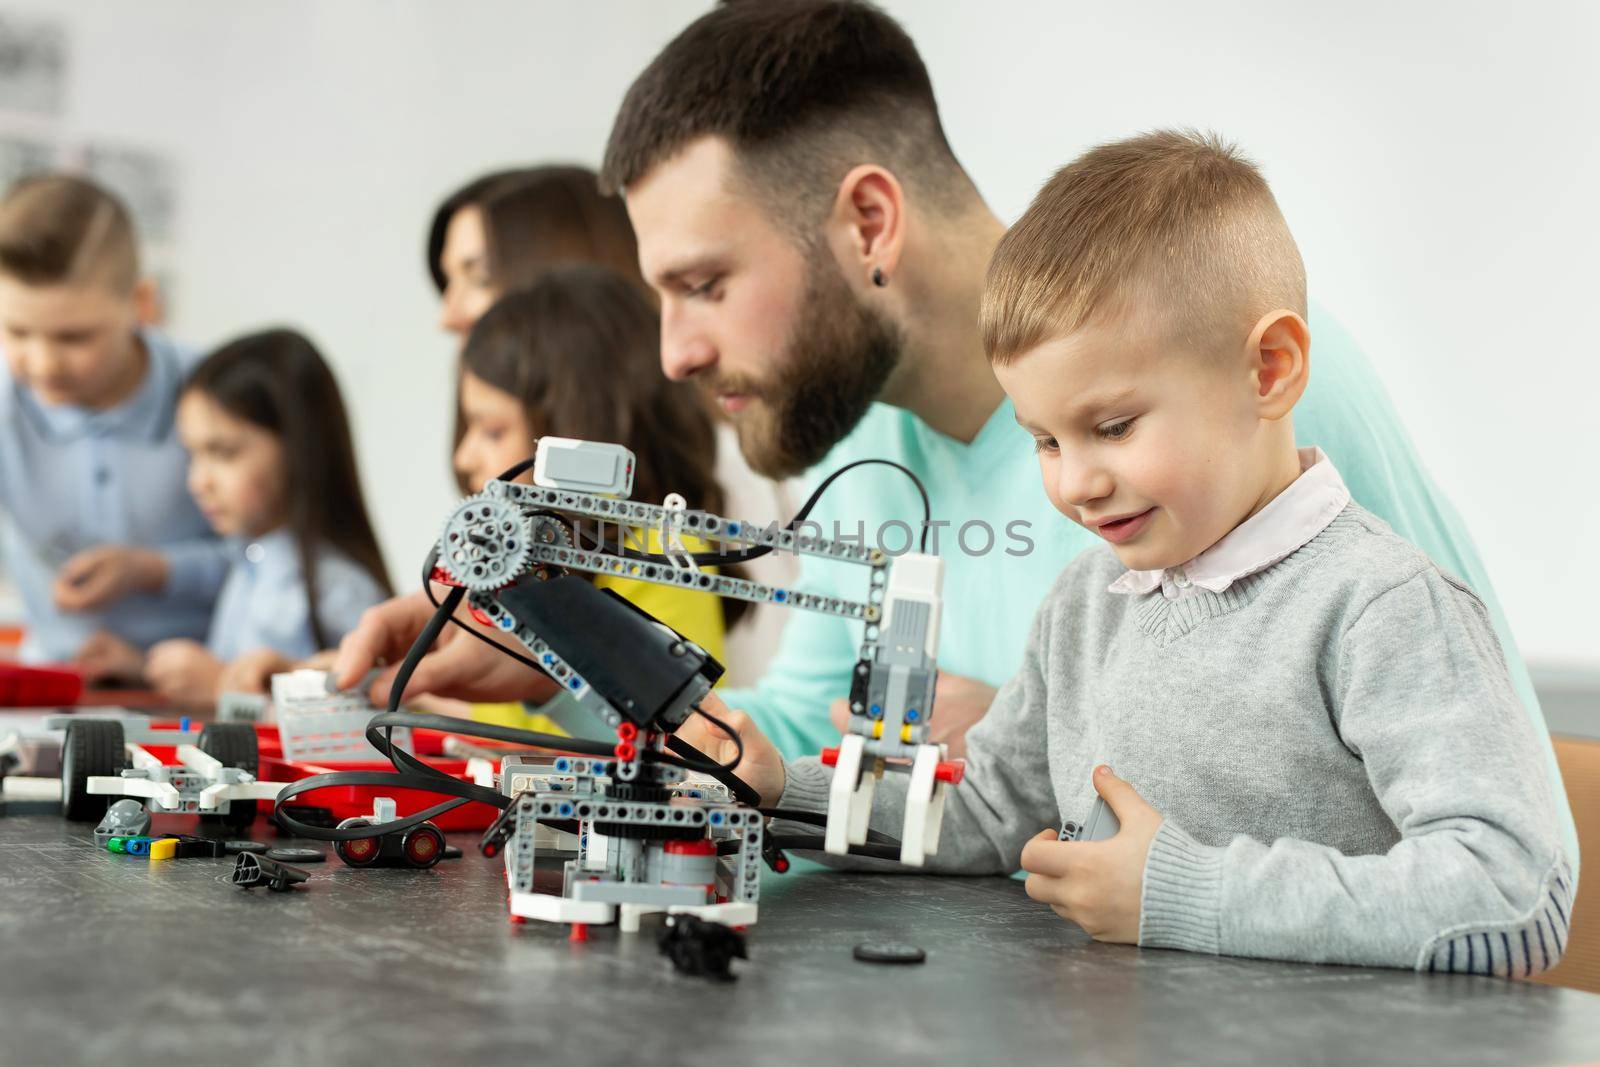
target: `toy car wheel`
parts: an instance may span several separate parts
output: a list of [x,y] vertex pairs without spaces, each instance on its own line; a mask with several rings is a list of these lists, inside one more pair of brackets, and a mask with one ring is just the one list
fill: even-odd
[[[380,837],[350,839],[335,842],[335,852],[343,862],[352,867],[362,868],[375,865],[381,856],[382,844]],[[368,819],[355,818],[345,820],[338,825],[339,830],[373,825]]]
[[417,868],[428,868],[436,864],[443,855],[445,843],[443,835],[436,827],[429,823],[423,823],[407,831],[401,842],[402,853],[410,866]]
[[98,776],[118,775],[127,765],[122,725],[113,721],[82,720],[70,723],[66,730],[62,752],[62,814],[67,819],[75,821],[97,821],[104,816],[113,797],[109,795],[95,795],[87,792],[88,778]]
[[[198,745],[201,750],[228,767],[241,769],[254,776],[258,775],[259,757],[257,737],[253,727],[247,723],[213,723],[203,727]],[[202,815],[202,821],[240,829],[250,826],[258,814],[257,801],[236,799],[228,802],[228,812]]]

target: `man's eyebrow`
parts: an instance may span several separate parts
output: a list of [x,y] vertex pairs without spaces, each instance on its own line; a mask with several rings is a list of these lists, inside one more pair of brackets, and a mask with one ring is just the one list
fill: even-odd
[[687,276],[702,273],[720,268],[723,256],[719,253],[705,252],[686,257],[655,272],[651,279],[652,283],[660,287],[664,287],[679,283]]

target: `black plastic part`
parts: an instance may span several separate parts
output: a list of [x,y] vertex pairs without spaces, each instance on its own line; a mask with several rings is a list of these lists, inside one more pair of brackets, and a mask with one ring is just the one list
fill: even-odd
[[445,845],[443,834],[432,823],[425,823],[403,832],[400,837],[399,848],[407,864],[414,868],[421,869],[432,868],[442,856]]
[[263,886],[277,892],[287,892],[294,885],[309,880],[309,872],[250,852],[239,853],[231,877],[232,885],[247,889]]
[[904,964],[919,964],[925,962],[926,952],[919,947],[907,943],[893,942],[866,942],[855,946],[852,954],[857,961],[875,963]]
[[282,862],[309,863],[326,862],[326,853],[319,849],[308,848],[278,847],[268,849],[264,854],[267,859]]
[[87,778],[119,774],[127,765],[122,726],[119,722],[87,719],[70,723],[65,733],[62,751],[62,816],[73,821],[97,821],[105,815],[113,797],[109,795],[95,795],[87,792]]
[[271,846],[264,843],[250,840],[228,840],[223,843],[226,853],[234,854],[247,852],[257,854],[265,854]]
[[[197,747],[226,766],[243,770],[255,777],[259,771],[259,753],[256,732],[250,723],[208,723],[202,730]],[[220,824],[237,830],[252,825],[258,813],[257,801],[231,800],[227,813],[201,816],[203,822]]]
[[177,839],[175,858],[219,858],[227,854],[226,843],[220,840],[187,835],[168,835]]
[[728,926],[686,914],[671,916],[657,939],[660,951],[670,959],[675,969],[680,973],[731,982],[736,976],[731,971],[732,959],[748,959],[744,936]]
[[[375,836],[371,837],[335,841],[335,853],[347,866],[362,868],[378,865],[382,855],[382,839]],[[339,829],[349,829],[373,825],[369,819],[354,818],[345,820],[339,824]],[[369,843],[372,847],[370,851],[364,851]]]
[[443,849],[440,856],[440,860],[457,859],[462,858],[464,854],[462,849],[458,846],[446,844]]
[[525,581],[499,591],[496,596],[513,617],[539,634],[564,661],[629,720],[641,727],[675,728],[689,712],[685,706],[669,720],[665,713],[679,703],[683,691],[698,674],[713,684],[724,672],[720,663],[610,590],[601,590],[586,578],[567,575],[544,581]]

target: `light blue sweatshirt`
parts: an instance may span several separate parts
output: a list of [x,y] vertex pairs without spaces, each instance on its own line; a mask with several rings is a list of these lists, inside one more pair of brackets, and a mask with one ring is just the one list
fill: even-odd
[[[203,638],[228,565],[225,550],[186,491],[187,456],[175,433],[174,416],[178,393],[195,357],[162,335],[147,330],[141,335],[149,355],[149,371],[134,395],[105,412],[43,404],[0,363],[0,559],[17,586],[24,603],[29,633],[22,654],[28,660],[69,661],[89,636],[102,628],[141,648],[172,637]],[[67,614],[55,609],[51,592],[56,572],[73,554],[98,545],[130,545],[156,549],[165,556],[169,570],[168,584],[160,594],[131,596],[98,612]]]

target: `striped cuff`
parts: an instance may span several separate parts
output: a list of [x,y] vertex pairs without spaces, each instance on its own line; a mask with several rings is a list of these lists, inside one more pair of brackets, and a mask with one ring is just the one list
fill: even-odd
[[1220,952],[1220,915],[1223,848],[1203,846],[1169,819],[1163,822],[1149,849],[1144,870],[1139,941],[1142,946],[1168,948],[1215,954]]
[[796,810],[819,811],[827,810],[833,770],[822,765],[817,758],[809,757],[785,762],[786,782],[777,806]]

